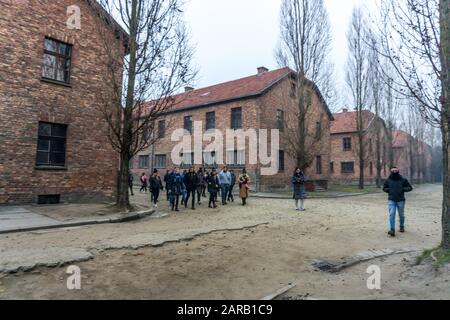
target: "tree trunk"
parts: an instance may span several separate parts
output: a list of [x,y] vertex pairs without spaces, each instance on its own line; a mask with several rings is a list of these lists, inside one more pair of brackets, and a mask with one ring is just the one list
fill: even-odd
[[357,120],[357,124],[359,143],[358,158],[359,156],[359,189],[363,190],[364,188],[365,177],[364,172],[365,166],[364,133],[364,126],[362,114],[362,109],[360,106],[358,109],[357,115],[358,119]]
[[121,208],[126,208],[126,209],[130,207],[129,196],[129,183],[128,178],[130,155],[126,154],[121,154],[120,161],[120,167],[118,175],[118,185],[117,190],[116,205]]
[[116,205],[121,208],[129,208],[130,206],[128,191],[128,183],[129,163],[132,145],[133,141],[132,137],[133,123],[134,122],[133,115],[134,98],[136,77],[137,53],[137,45],[136,41],[138,30],[138,0],[132,0],[131,11],[130,36],[129,64],[127,90],[126,103],[123,115],[123,127],[121,139],[121,163],[120,163],[118,192]]
[[376,151],[376,172],[376,184],[377,188],[381,188],[381,173],[382,169],[381,152],[381,138],[379,130],[377,132]]
[[443,143],[443,201],[442,224],[442,247],[446,249],[450,249],[450,192],[449,188],[450,184],[449,152],[450,136],[449,128],[450,114],[450,0],[440,0],[440,7],[441,44],[442,86],[442,98],[441,127]]

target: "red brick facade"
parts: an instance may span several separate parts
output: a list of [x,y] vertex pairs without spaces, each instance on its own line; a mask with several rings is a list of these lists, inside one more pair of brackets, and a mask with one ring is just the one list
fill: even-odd
[[[271,71],[261,70],[260,74],[230,82],[196,90],[186,93],[188,98],[171,113],[164,116],[166,123],[166,133],[164,138],[159,140],[154,146],[136,156],[133,161],[133,171],[137,178],[143,171],[147,173],[155,167],[156,162],[155,156],[166,155],[166,165],[158,168],[164,172],[174,166],[171,156],[172,149],[177,143],[171,141],[172,132],[176,129],[183,128],[184,117],[192,116],[193,121],[202,121],[205,130],[207,112],[215,112],[215,128],[223,132],[231,128],[231,122],[232,108],[242,108],[242,129],[277,129],[277,110],[282,110],[285,115],[285,122],[294,121],[288,116],[296,107],[295,99],[290,96],[293,71],[287,68]],[[249,164],[249,146],[247,141],[246,145],[245,164],[237,166],[233,169],[238,172],[245,166],[252,179],[252,186],[254,190],[265,191],[285,189],[290,189],[290,177],[295,167],[296,162],[292,156],[287,152],[285,142],[287,132],[280,132],[280,150],[284,152],[284,169],[275,175],[261,175],[261,164]],[[316,152],[318,156],[322,156],[322,172],[317,175],[315,161],[307,171],[308,178],[319,183],[326,188],[329,177],[329,170],[328,166],[330,155],[329,133],[331,114],[319,91],[311,83],[312,103],[309,119],[315,125],[317,121],[322,121],[324,133]],[[139,168],[139,156],[149,156],[148,168]],[[204,142],[203,147],[207,146],[209,142]],[[224,146],[224,155],[226,155],[226,146]]]
[[[359,180],[360,169],[358,152],[359,148],[359,137],[356,129],[357,125],[357,112],[345,110],[341,113],[334,114],[335,121],[332,123],[331,134],[331,154],[332,154],[330,166],[333,171],[331,175],[333,181],[339,183],[357,183]],[[365,167],[364,169],[365,183],[372,184],[376,183],[376,174],[377,154],[376,150],[377,132],[380,136],[381,146],[381,165],[382,169],[381,174],[382,178],[386,177],[389,173],[388,162],[388,153],[390,146],[387,139],[387,130],[382,119],[378,118],[371,111],[363,110],[363,120],[365,133],[364,137],[365,153]]]
[[[106,70],[103,66],[102,52],[103,48],[98,32],[99,24],[103,24],[94,7],[92,1],[78,0],[26,0],[20,1],[0,0],[1,11],[0,22],[0,204],[35,203],[40,195],[60,195],[61,201],[83,201],[111,199],[115,192],[116,185],[117,157],[113,151],[107,138],[107,127],[98,108],[100,103],[99,92],[104,91],[107,86],[102,80]],[[67,125],[64,166],[57,167],[47,166],[37,166],[38,127],[41,122]],[[65,84],[42,80],[43,70],[44,42],[47,37],[72,46],[70,74],[70,82]],[[67,8],[72,5],[77,5],[81,11],[81,29],[68,29],[66,23],[68,18]],[[116,39],[118,48],[122,46],[122,42]]]
[[411,181],[415,183],[424,183],[432,181],[432,172],[431,168],[432,164],[432,148],[427,144],[419,141],[407,133],[401,130],[395,130],[393,133],[393,147],[394,163],[399,169],[401,174],[406,177]]

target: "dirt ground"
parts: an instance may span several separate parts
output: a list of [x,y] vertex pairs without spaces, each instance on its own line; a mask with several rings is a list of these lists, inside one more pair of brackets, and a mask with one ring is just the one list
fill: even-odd
[[[425,248],[436,247],[440,240],[441,186],[425,185],[408,195],[407,210],[407,232],[395,238],[387,237],[388,219],[385,194],[378,194],[336,199],[315,199],[307,201],[307,212],[293,211],[293,201],[266,199],[251,199],[247,208],[236,203],[214,210],[208,209],[205,204],[195,211],[185,209],[175,214],[169,211],[166,202],[162,201],[159,211],[170,215],[160,219],[148,219],[134,223],[92,226],[66,230],[0,235],[0,256],[14,253],[19,261],[30,251],[44,254],[50,249],[55,252],[81,247],[94,255],[90,261],[70,263],[81,267],[81,290],[69,291],[66,286],[66,265],[54,268],[38,267],[30,271],[11,274],[0,274],[0,299],[259,299],[291,283],[296,283],[295,287],[279,298],[281,299],[450,299],[450,268],[435,269],[429,264],[415,266],[415,258]],[[313,259],[323,258],[337,260],[371,249],[395,249],[408,248],[416,252],[379,258],[353,266],[335,274],[315,271],[311,264]],[[369,275],[365,272],[369,265],[378,265],[381,269],[381,290],[369,290],[365,284]],[[148,196],[137,195],[137,202],[145,203]]]

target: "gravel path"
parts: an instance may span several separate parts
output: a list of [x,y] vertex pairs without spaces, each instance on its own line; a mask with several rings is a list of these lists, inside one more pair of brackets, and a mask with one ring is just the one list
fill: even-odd
[[[294,210],[292,201],[271,199],[251,199],[249,206],[243,207],[236,203],[214,210],[202,207],[194,211],[188,209],[172,215],[165,202],[161,204],[160,212],[169,216],[159,219],[147,219],[134,223],[92,226],[74,229],[4,235],[0,236],[0,269],[13,260],[16,266],[33,264],[30,258],[40,258],[34,271],[0,275],[0,298],[73,299],[259,299],[294,281],[297,285],[281,297],[297,299],[308,297],[333,299],[338,298],[419,298],[435,298],[450,297],[450,287],[443,286],[436,290],[425,290],[434,284],[434,278],[426,279],[434,272],[426,272],[426,266],[411,267],[415,254],[397,255],[355,265],[337,274],[329,274],[315,271],[311,264],[314,259],[338,260],[369,250],[414,248],[418,249],[435,247],[440,241],[441,187],[428,184],[409,194],[407,205],[407,232],[393,239],[386,236],[388,219],[385,194],[378,194],[347,198],[308,200],[306,212],[300,213]],[[381,291],[369,291],[366,286],[366,267],[378,263],[382,267],[384,286]],[[82,290],[70,291],[66,288],[66,266],[69,262],[80,266],[82,274]],[[71,253],[87,254],[90,260],[77,262]],[[52,268],[44,267],[46,259],[52,267],[56,262],[48,255],[62,257],[56,261],[62,267]],[[443,273],[435,280],[445,283],[447,273]],[[139,195],[138,201],[147,201],[145,195]],[[88,259],[84,255],[80,260]]]

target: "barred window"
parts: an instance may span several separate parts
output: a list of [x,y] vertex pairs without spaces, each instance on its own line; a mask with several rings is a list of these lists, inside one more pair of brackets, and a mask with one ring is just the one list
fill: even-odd
[[72,56],[72,46],[68,44],[49,38],[45,38],[44,47],[43,65],[42,72],[42,77],[44,78],[66,83],[70,83],[71,54]]
[[42,122],[39,122],[38,139],[37,151],[36,166],[46,166],[65,167],[66,158],[66,141],[67,125]]
[[231,111],[231,129],[241,129],[242,127],[242,108],[238,107],[240,108],[233,108]]
[[188,134],[192,134],[192,122],[193,124],[192,116],[187,116],[185,117],[184,118],[184,129],[190,133]]
[[351,138],[343,138],[343,150],[346,151],[351,151],[352,149],[352,142]]
[[342,162],[341,165],[341,173],[354,173],[354,162]]
[[139,156],[139,169],[148,169],[149,167],[149,156],[147,155],[142,155],[144,156]]
[[207,113],[206,114],[206,130],[215,129],[215,112],[209,112]]
[[166,155],[155,155],[155,168],[160,169],[162,169],[166,168]]

